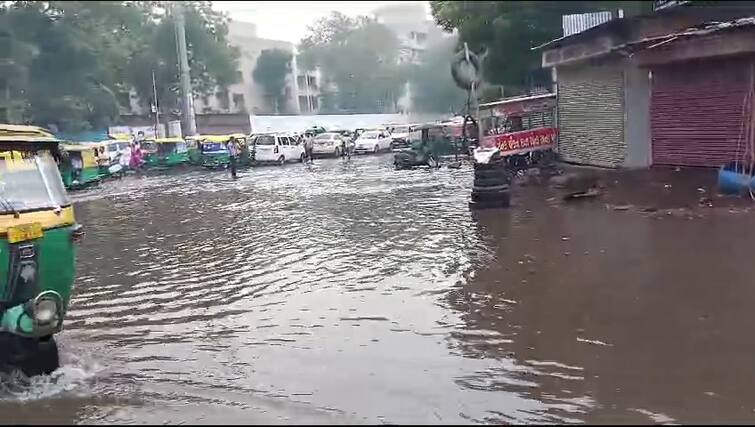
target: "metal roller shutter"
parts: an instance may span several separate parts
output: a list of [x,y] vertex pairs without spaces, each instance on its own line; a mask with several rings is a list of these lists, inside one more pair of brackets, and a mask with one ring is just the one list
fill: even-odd
[[558,115],[559,137],[558,151],[563,160],[583,164],[613,167],[623,165],[626,154],[626,145],[624,139],[624,105],[623,72],[617,64],[599,66],[565,67],[558,69]]
[[[749,83],[749,59],[724,60],[692,62],[654,68],[652,74],[651,125],[653,165],[695,166],[718,167],[735,159],[740,155],[737,148],[741,130],[743,102]],[[743,149],[743,142],[738,150]]]

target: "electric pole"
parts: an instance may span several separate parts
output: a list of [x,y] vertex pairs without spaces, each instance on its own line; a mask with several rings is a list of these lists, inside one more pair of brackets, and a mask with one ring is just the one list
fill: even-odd
[[197,131],[194,110],[187,49],[185,34],[185,22],[183,13],[183,5],[179,2],[174,2],[173,10],[176,36],[177,50],[180,74],[181,89],[183,98],[182,107],[182,115],[184,127],[184,135],[196,135]]
[[157,95],[156,84],[155,74],[153,69],[152,74],[153,92],[154,102],[154,106],[153,104],[155,115],[155,137],[157,138],[161,137],[159,130],[160,125],[159,120],[159,107]]

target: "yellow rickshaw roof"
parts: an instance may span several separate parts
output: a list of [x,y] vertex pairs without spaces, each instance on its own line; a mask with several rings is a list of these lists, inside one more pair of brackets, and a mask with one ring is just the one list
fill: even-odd
[[40,127],[35,126],[0,124],[0,142],[40,142],[59,143],[60,141],[49,131]]
[[89,144],[83,145],[85,144],[71,144],[61,143],[60,145],[63,150],[68,151],[81,151],[79,152],[92,151],[93,149],[95,147]]
[[131,140],[132,138],[131,134],[121,133],[119,134],[108,135],[111,140]]
[[177,143],[181,143],[185,141],[182,138],[178,137],[168,137],[164,138],[160,138],[149,141],[154,142],[160,144]]
[[233,137],[230,135],[204,135],[202,139],[203,141],[216,143],[217,142],[224,142],[228,141]]

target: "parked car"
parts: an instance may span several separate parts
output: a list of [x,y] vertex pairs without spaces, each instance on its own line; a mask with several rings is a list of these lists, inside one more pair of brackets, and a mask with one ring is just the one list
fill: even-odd
[[389,150],[391,145],[391,138],[387,131],[381,130],[373,130],[362,133],[355,142],[355,146],[354,151],[357,153],[368,153],[366,152],[378,153],[385,150]]
[[338,133],[332,132],[328,132],[317,135],[314,139],[313,149],[312,151],[313,155],[324,156],[331,156],[337,157],[341,155],[343,143],[344,142],[343,137]]
[[259,134],[253,137],[254,157],[257,162],[264,163],[276,163],[283,166],[286,162],[295,161],[303,162],[305,157],[304,148],[302,144],[297,143],[297,140],[291,135],[284,133],[278,133],[274,134]]

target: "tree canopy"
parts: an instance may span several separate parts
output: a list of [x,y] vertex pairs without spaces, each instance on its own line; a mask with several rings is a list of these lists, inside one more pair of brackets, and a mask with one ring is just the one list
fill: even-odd
[[412,106],[415,111],[445,113],[460,112],[466,100],[466,93],[455,85],[449,70],[452,58],[455,52],[456,38],[450,37],[438,41],[428,46],[418,65],[414,67],[410,76],[411,88],[411,98]]
[[532,51],[531,48],[562,36],[561,15],[609,10],[624,9],[626,14],[632,14],[650,10],[652,2],[644,1],[437,1],[430,1],[432,13],[437,23],[448,31],[458,30],[460,43],[466,42],[471,49],[478,52],[486,51],[483,67],[483,74],[486,81],[496,84],[502,84],[513,89],[521,89],[525,87],[532,76],[544,78],[548,75],[540,71],[540,52]]
[[328,111],[368,112],[393,111],[400,96],[408,76],[408,69],[398,64],[399,41],[394,33],[384,26],[366,17],[351,18],[334,11],[330,16],[320,19],[308,28],[308,35],[300,42],[301,58],[299,63],[305,68],[319,67],[323,77],[321,110]]
[[[119,96],[133,88],[144,106],[152,102],[152,70],[156,77],[161,110],[167,114],[175,108],[178,97],[178,75],[172,15],[163,2],[145,1],[16,1],[0,3],[0,27],[9,35],[12,61],[11,104],[17,106],[23,121],[68,130],[80,130],[105,127],[117,120],[119,109]],[[209,1],[181,2],[185,10],[187,40],[192,81],[196,92],[207,93],[217,85],[231,84],[236,76],[235,54],[226,41],[226,18],[210,8]]]
[[254,81],[263,87],[267,96],[273,100],[273,106],[276,113],[280,112],[281,106],[285,104],[284,89],[286,85],[286,77],[291,71],[291,64],[293,55],[289,52],[281,49],[267,49],[261,51],[260,55],[257,60],[255,68],[252,74]]

